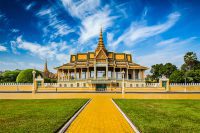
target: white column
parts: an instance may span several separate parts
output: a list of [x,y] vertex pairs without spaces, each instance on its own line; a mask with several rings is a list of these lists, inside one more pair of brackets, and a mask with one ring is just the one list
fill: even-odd
[[68,81],[70,76],[69,75],[69,68],[68,71]]
[[114,71],[113,69],[113,77],[115,80],[116,76],[115,67],[113,67]]
[[96,79],[96,62],[94,62],[94,79]]
[[106,79],[108,79],[108,63],[106,66]]
[[120,68],[120,73],[122,79],[122,68]]
[[89,76],[89,67],[87,67],[87,72],[86,77],[88,80]]
[[127,77],[126,77],[128,81],[128,68],[127,67],[127,72],[126,70],[127,76],[126,74]]
[[76,67],[74,70],[74,78],[76,79],[77,78],[76,75]]
[[141,72],[139,68],[138,78],[140,81],[141,77],[141,73],[140,75]]
[[79,79],[82,79],[82,67],[81,70],[81,78]]

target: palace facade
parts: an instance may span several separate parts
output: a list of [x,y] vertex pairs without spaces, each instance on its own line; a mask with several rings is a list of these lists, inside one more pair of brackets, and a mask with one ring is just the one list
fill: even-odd
[[131,54],[123,53],[117,53],[108,51],[105,47],[102,34],[102,30],[101,30],[98,43],[96,48],[94,52],[80,53],[74,54],[76,55],[71,55],[70,62],[56,68],[54,69],[57,69],[58,81],[61,87],[80,88],[84,89],[85,88],[90,88],[91,90],[102,91],[112,91],[118,88],[121,88],[123,80],[123,76],[124,78],[125,87],[144,87],[145,85],[144,75],[144,71],[148,69],[147,67],[137,64],[132,60],[132,56]]

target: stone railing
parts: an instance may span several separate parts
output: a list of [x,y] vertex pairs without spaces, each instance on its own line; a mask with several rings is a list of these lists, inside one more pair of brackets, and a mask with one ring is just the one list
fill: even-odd
[[170,86],[200,86],[200,83],[170,83]]
[[0,83],[0,86],[29,86],[33,85],[33,83]]

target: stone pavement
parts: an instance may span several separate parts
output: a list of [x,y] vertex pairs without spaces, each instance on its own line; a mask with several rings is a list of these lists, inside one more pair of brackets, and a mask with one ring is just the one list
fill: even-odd
[[86,107],[72,123],[68,129],[67,132],[72,133],[115,133],[113,132],[120,133],[132,133],[133,131],[129,124],[128,123],[112,102],[112,100],[111,98],[104,95],[100,96],[94,97]]

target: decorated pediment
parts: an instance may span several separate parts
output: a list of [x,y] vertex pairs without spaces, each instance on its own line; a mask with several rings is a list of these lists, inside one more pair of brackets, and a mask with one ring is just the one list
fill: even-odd
[[104,50],[101,49],[97,54],[96,57],[96,59],[107,59],[108,58]]

